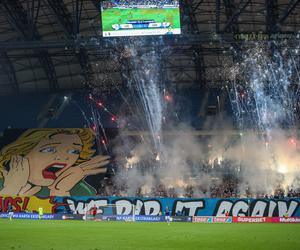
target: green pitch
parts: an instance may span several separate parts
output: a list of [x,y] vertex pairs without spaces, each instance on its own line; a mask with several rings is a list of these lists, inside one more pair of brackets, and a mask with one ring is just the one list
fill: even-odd
[[169,22],[173,28],[180,28],[180,17],[179,10],[175,8],[161,9],[160,8],[156,9],[115,9],[109,8],[111,9],[105,9],[102,13],[102,23],[103,31],[113,31],[112,26],[114,24],[126,24],[130,20],[153,20],[156,22]]
[[124,250],[133,249],[137,250],[180,249],[195,250],[204,249],[215,250],[213,249],[231,250],[235,249],[240,250],[288,250],[293,250],[300,249],[300,224],[213,224],[173,223],[169,226],[165,223],[99,222],[90,221],[86,222],[82,221],[43,221],[15,220],[11,221],[4,219],[0,219],[0,249],[7,250],[14,249],[25,250],[64,250],[68,249],[77,250],[88,250],[117,249]]

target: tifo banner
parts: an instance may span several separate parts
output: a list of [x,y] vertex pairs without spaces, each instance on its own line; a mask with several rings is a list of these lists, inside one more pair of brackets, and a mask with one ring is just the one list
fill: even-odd
[[13,196],[1,197],[0,195],[0,211],[4,212],[8,211],[8,205],[11,204],[14,211],[17,212],[27,212],[38,211],[38,207],[43,207],[43,211],[46,213],[54,213],[55,211],[56,202],[54,201],[54,197],[43,198],[39,198],[34,196],[28,197]]
[[79,214],[84,215],[94,207],[97,207],[97,214],[110,215],[130,215],[134,212],[135,215],[158,216],[163,215],[167,206],[173,215],[192,216],[207,216],[224,217],[227,215],[235,217],[241,217],[245,218],[250,217],[300,217],[300,199],[228,199],[206,198],[201,199],[175,198],[151,198],[129,197],[102,197],[94,196],[54,197],[42,198],[32,197],[10,196],[0,197],[0,210],[5,213],[8,208],[8,204],[11,204],[15,212],[38,211],[38,207],[43,207],[45,213],[72,214]]
[[[224,217],[228,215],[236,217],[295,217],[300,216],[300,199],[203,199],[116,197],[104,197],[96,196],[96,189],[99,190],[100,180],[108,171],[109,156],[100,155],[97,151],[95,131],[88,128],[37,128],[39,129],[8,130],[6,135],[0,140],[0,211],[6,212],[10,204],[15,212],[37,211],[41,206],[45,213],[72,214],[85,215],[92,207],[97,206],[97,214],[110,215],[132,215],[159,216],[164,214],[167,206],[172,215],[193,216],[207,216]],[[98,178],[92,178],[94,174]]]
[[[230,216],[271,217],[282,217],[286,215],[290,217],[295,216],[300,216],[300,208],[299,210],[300,199],[284,199],[280,200],[260,199],[228,199],[206,198],[202,199],[174,198],[150,198],[128,197],[56,197],[54,200],[56,204],[56,211],[62,213],[72,213],[83,214],[94,206],[98,207],[99,213],[110,214],[131,215],[134,204],[135,215],[150,215],[157,216],[163,214],[167,206],[172,211],[172,215],[178,214],[186,216],[208,216],[225,217],[226,213],[228,212]],[[110,204],[114,204],[115,207],[104,208]]]
[[84,128],[70,128],[42,129],[33,129],[21,130],[15,129],[7,132],[0,142],[0,195],[38,196],[38,197],[61,196],[92,196],[96,195],[96,191],[99,180],[89,183],[84,179],[92,175],[101,175],[107,173],[108,156],[101,155],[97,153],[96,144],[96,134],[92,129]]

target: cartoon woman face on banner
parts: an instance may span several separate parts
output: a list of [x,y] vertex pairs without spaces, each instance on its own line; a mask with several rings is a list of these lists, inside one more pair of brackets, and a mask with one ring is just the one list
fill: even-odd
[[95,136],[91,129],[29,129],[24,133],[14,142],[3,148],[0,154],[0,166],[3,178],[2,183],[3,187],[0,194],[7,195],[24,195],[53,196],[86,195],[95,195],[95,190],[82,180],[87,176],[106,172],[105,164],[108,164],[109,156],[98,156],[92,157],[95,152],[92,148],[94,145]]

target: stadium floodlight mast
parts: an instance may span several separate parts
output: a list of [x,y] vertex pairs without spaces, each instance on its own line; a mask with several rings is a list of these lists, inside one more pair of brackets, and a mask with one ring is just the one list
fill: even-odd
[[[126,207],[123,206],[125,205],[111,204],[107,204],[109,205],[101,206],[97,206],[97,212],[100,210],[100,213],[95,214],[97,218],[97,215],[110,216],[127,216],[125,220],[124,218],[124,221],[135,221],[135,205],[131,203],[131,207],[130,211],[126,211]],[[91,211],[92,207],[88,206],[86,206],[85,208],[84,221],[96,219],[91,215]],[[125,208],[125,212],[124,210]]]

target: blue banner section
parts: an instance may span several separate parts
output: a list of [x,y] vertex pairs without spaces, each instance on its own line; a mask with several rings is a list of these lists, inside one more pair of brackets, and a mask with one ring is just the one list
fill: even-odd
[[93,207],[97,207],[97,214],[108,215],[131,215],[134,213],[135,215],[158,216],[164,215],[164,211],[168,208],[171,212],[171,215],[184,216],[242,216],[267,217],[300,216],[300,199],[229,199],[207,198],[200,199],[174,198],[150,198],[128,197],[55,197],[54,200],[56,213],[79,214],[87,214]]
[[[83,220],[83,215],[73,214],[43,214],[41,218],[43,220]],[[36,220],[40,219],[38,214],[34,213],[13,213],[12,218],[13,219],[21,219]],[[9,213],[0,213],[0,218],[4,219],[10,217]]]
[[[24,219],[37,220],[39,219],[39,215],[35,213],[13,213],[12,218],[15,219]],[[62,219],[62,215],[56,214],[44,214],[41,219],[46,220],[57,220]],[[0,213],[0,218],[10,218],[9,213]]]
[[188,216],[172,216],[171,219],[172,222],[192,222],[192,217]]
[[111,221],[109,220],[118,221],[133,221],[150,222],[161,222],[165,221],[165,217],[163,216],[152,216],[138,215],[134,216],[130,215],[111,215],[107,216],[101,216],[100,219],[105,220]]

